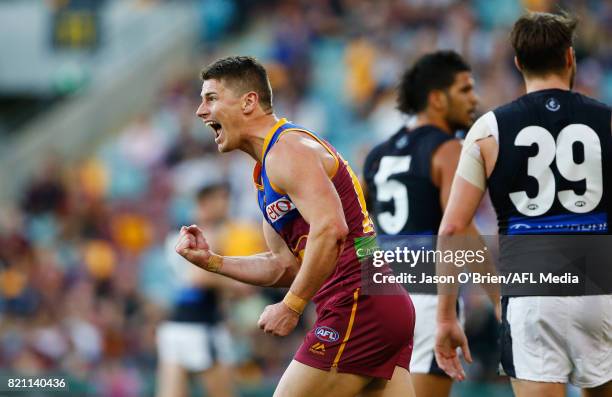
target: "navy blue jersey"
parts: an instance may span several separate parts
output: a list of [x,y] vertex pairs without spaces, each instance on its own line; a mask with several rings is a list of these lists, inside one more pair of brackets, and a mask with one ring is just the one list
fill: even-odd
[[221,319],[219,293],[214,290],[200,287],[184,287],[178,293],[170,317],[170,321],[208,324],[212,325],[218,323]]
[[497,122],[499,153],[495,167],[488,181],[491,199],[497,213],[500,234],[609,234],[608,222],[612,211],[612,140],[610,107],[578,93],[557,89],[548,89],[527,94],[508,104],[492,111]]
[[425,126],[409,131],[404,127],[386,141],[375,147],[367,156],[364,167],[364,175],[368,190],[368,205],[379,235],[395,235],[436,234],[442,217],[442,211],[438,189],[431,180],[431,162],[433,153],[445,142],[454,138],[438,128],[431,126]]
[[222,320],[222,315],[220,306],[221,302],[220,292],[216,289],[193,284],[190,273],[192,265],[174,252],[174,245],[178,238],[178,233],[171,233],[166,239],[167,260],[178,282],[178,286],[173,295],[172,305],[169,317],[169,321],[193,323],[199,323],[213,325]]

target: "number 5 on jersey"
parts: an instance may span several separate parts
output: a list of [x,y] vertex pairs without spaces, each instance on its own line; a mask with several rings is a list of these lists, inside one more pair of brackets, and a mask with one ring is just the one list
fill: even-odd
[[378,224],[383,231],[388,234],[398,234],[404,227],[408,219],[409,210],[408,197],[408,191],[406,186],[398,181],[393,179],[389,179],[392,175],[410,171],[411,156],[386,156],[381,158],[379,168],[374,178],[377,190],[377,200],[382,201],[393,201],[394,207],[394,214],[388,211],[382,212],[377,215]]

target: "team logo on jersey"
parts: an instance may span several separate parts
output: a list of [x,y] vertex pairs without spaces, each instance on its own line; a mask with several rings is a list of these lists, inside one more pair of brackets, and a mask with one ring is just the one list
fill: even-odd
[[329,327],[325,326],[320,326],[315,329],[315,336],[320,340],[326,342],[334,342],[338,340],[339,338],[339,333],[335,330]]
[[397,149],[402,149],[407,146],[408,142],[408,136],[404,135],[404,136],[397,140],[395,145]]
[[314,354],[320,355],[324,355],[325,353],[325,348],[324,344],[320,342],[315,342],[309,349],[309,351]]
[[286,197],[283,197],[266,206],[266,212],[269,219],[272,223],[276,222],[289,212],[297,207]]
[[560,105],[558,101],[554,98],[549,98],[546,102],[545,107],[550,111],[555,112],[559,110],[560,109]]

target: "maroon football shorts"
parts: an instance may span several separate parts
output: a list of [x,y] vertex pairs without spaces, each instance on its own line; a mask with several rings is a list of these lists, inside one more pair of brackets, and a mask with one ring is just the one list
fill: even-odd
[[317,320],[312,330],[308,332],[294,359],[308,366],[328,371],[333,367],[342,372],[372,377],[391,379],[396,365],[408,369],[413,347],[413,334],[415,322],[415,312],[410,296],[400,287],[396,295],[362,295],[359,288],[354,291],[336,295],[317,307]]

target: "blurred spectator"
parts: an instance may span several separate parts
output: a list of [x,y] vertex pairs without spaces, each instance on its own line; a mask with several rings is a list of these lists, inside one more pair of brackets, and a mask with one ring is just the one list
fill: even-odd
[[[187,375],[196,374],[211,397],[227,397],[235,395],[233,377],[230,369],[235,360],[233,349],[234,343],[225,325],[222,302],[228,294],[248,291],[248,287],[223,277],[201,270],[186,261],[173,251],[178,235],[175,230],[169,234],[166,242],[167,261],[172,265],[180,284],[169,319],[160,326],[157,337],[159,360],[157,397],[186,396],[188,391]],[[230,190],[226,182],[207,185],[199,190],[196,197],[195,221],[202,229],[207,230],[208,242],[216,250],[226,255],[252,254],[262,250],[262,243],[259,233],[247,225],[240,225],[229,217]]]

